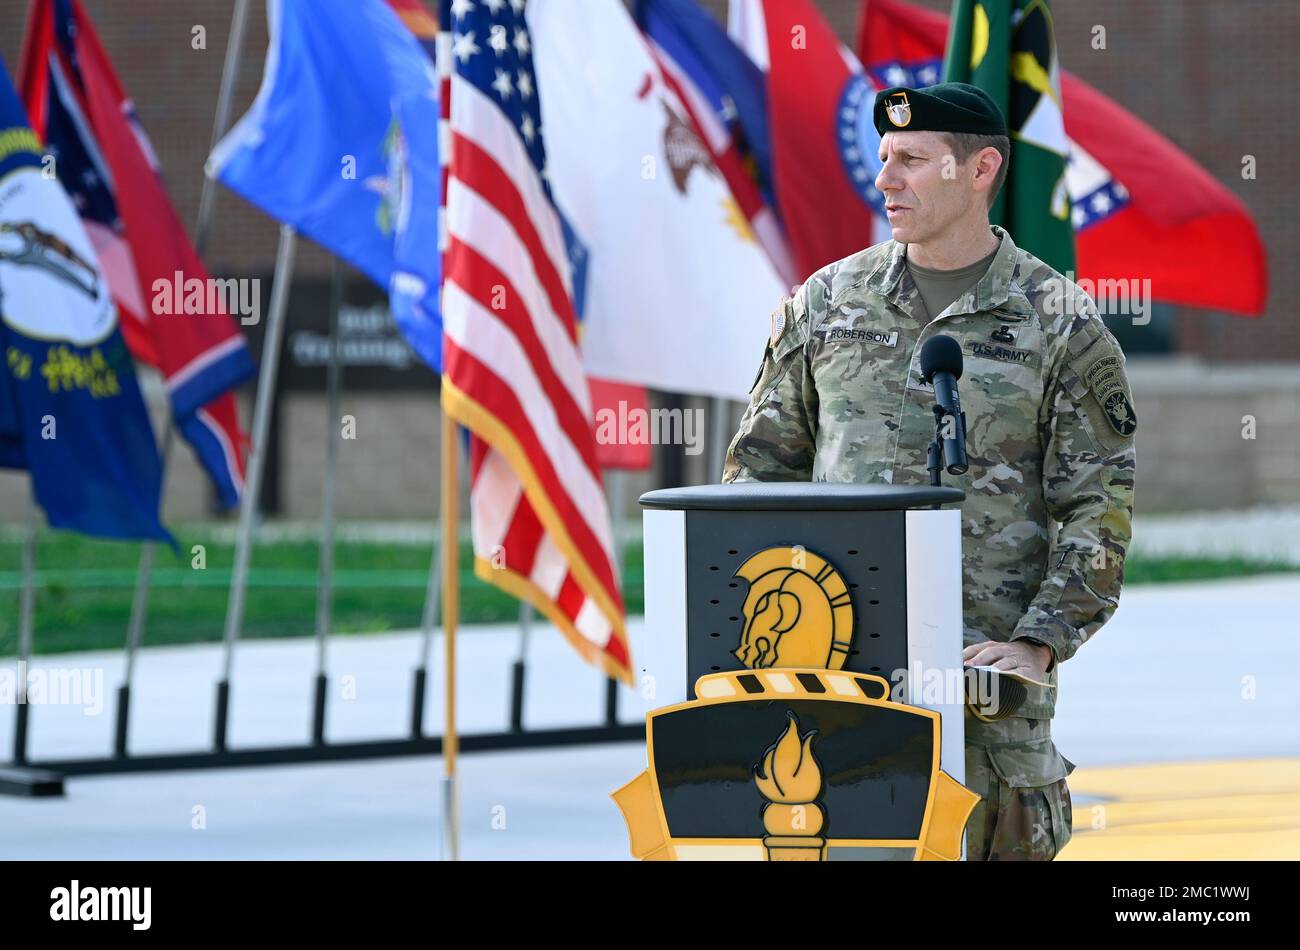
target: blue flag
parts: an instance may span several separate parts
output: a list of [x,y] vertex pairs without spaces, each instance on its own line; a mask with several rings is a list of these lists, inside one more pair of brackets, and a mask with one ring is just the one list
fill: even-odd
[[435,370],[441,371],[440,264],[438,218],[442,187],[438,151],[438,82],[432,58],[384,0],[268,0],[270,44],[262,86],[251,109],[218,145],[209,160],[209,173],[264,211],[344,259],[388,291],[395,321],[413,350]]
[[42,165],[41,147],[8,76],[0,62],[0,352],[0,466],[29,470],[35,497],[52,527],[122,539],[158,539],[174,543],[159,521],[162,466],[130,356],[120,330],[114,303],[78,214],[53,173]]

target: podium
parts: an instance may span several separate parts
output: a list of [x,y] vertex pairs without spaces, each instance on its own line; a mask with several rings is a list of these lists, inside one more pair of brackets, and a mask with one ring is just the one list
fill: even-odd
[[634,856],[654,859],[861,860],[959,860],[965,822],[979,798],[964,787],[961,530],[959,488],[811,483],[741,483],[653,491],[643,495],[646,625],[632,645],[647,703],[648,770],[613,795],[628,822]]

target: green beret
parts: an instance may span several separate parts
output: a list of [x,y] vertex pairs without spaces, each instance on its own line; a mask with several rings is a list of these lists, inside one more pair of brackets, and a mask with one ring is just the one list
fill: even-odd
[[880,135],[893,131],[928,131],[998,135],[1008,135],[1007,126],[1002,112],[990,96],[976,86],[957,82],[946,82],[918,89],[898,86],[877,93],[874,108],[874,124]]

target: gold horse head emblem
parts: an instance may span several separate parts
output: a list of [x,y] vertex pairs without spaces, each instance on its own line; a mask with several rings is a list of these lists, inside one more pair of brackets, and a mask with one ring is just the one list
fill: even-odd
[[744,625],[741,641],[734,654],[748,669],[792,667],[842,670],[849,654],[853,629],[853,612],[850,594],[839,572],[822,557],[798,547],[770,547],[751,556],[734,573],[751,584],[743,607]]

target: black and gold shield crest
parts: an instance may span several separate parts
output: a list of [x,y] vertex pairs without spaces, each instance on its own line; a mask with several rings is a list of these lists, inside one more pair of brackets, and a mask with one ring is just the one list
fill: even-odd
[[695,700],[651,712],[647,718],[648,770],[613,794],[628,823],[633,854],[645,860],[958,860],[965,823],[979,798],[940,769],[940,718],[937,712],[890,701],[888,682],[877,676],[820,669],[769,669],[750,672],[723,672],[699,678]]

